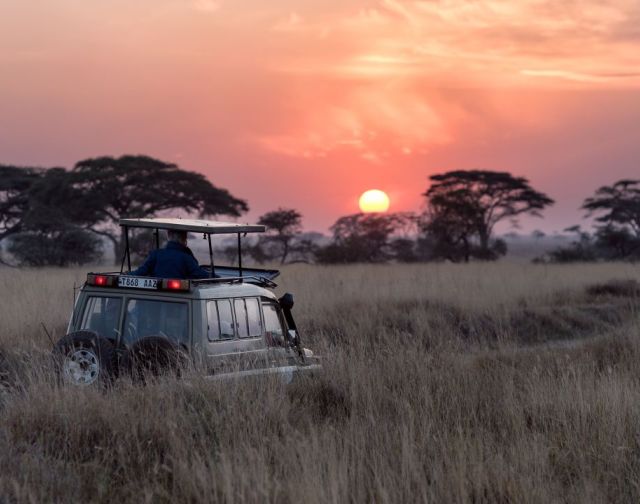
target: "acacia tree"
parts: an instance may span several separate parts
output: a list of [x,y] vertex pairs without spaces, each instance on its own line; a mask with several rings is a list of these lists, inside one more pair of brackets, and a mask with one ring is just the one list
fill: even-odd
[[596,191],[594,196],[587,198],[581,208],[587,211],[587,218],[597,214],[595,221],[602,225],[597,227],[596,234],[597,244],[606,258],[621,259],[637,256],[640,249],[640,180],[623,179],[610,186],[602,186]]
[[239,216],[249,208],[246,202],[231,195],[227,190],[216,187],[201,174],[180,169],[177,165],[141,155],[126,155],[118,158],[104,157],[83,160],[77,163],[71,173],[74,188],[83,191],[82,205],[93,218],[93,222],[85,227],[95,233],[106,238],[113,244],[116,261],[124,247],[124,233],[116,226],[120,217],[140,218],[149,217],[166,210],[179,209],[188,214],[195,214],[200,216],[221,215]]
[[263,215],[258,219],[258,224],[266,226],[267,229],[266,234],[260,237],[259,245],[263,246],[271,243],[276,244],[279,249],[277,253],[280,259],[280,263],[284,264],[291,250],[293,240],[302,232],[302,216],[297,210],[293,209],[278,208]]
[[39,169],[3,167],[2,174],[8,176],[2,178],[4,205],[0,205],[0,220],[4,225],[2,237],[10,237],[9,251],[19,263],[33,266],[79,264],[90,262],[98,258],[100,254],[100,242],[82,227],[91,222],[91,215],[80,205],[81,195],[71,187],[68,172],[61,168]]
[[422,226],[427,238],[429,252],[425,258],[444,258],[454,262],[461,260],[468,262],[471,256],[473,247],[472,240],[476,232],[478,209],[461,193],[452,193],[444,197],[438,196],[431,199],[424,212],[422,222]]
[[[29,207],[29,201],[28,190],[36,180],[40,177],[42,170],[37,168],[0,165],[0,243],[5,239],[17,234],[23,230],[23,222],[25,214]],[[2,249],[0,246],[0,263],[7,264],[1,254]]]
[[640,239],[640,180],[621,180],[610,186],[606,186],[600,187],[592,197],[586,199],[581,208],[587,211],[587,216],[591,216],[595,214],[601,214],[596,219],[597,222],[610,226],[630,229],[636,237]]
[[431,176],[432,185],[423,195],[427,200],[427,208],[424,215],[423,229],[447,249],[454,251],[466,261],[473,255],[482,258],[495,258],[497,253],[505,251],[503,243],[490,241],[496,224],[507,219],[514,220],[520,215],[526,214],[541,217],[540,211],[555,202],[545,194],[533,189],[525,177],[514,177],[511,173],[482,170],[457,170]]
[[24,218],[26,213],[29,208],[29,190],[38,179],[42,176],[43,170],[38,168],[9,166],[7,165],[0,165],[0,241],[14,234],[21,232],[23,228]]
[[606,225],[597,228],[595,234],[595,244],[597,251],[601,257],[607,260],[636,259],[640,258],[640,238],[633,234],[628,227]]
[[96,261],[102,256],[101,243],[98,237],[81,228],[60,224],[54,228],[36,231],[27,231],[14,235],[11,240],[8,249],[20,265],[33,266],[67,266],[73,264],[79,265],[88,264]]

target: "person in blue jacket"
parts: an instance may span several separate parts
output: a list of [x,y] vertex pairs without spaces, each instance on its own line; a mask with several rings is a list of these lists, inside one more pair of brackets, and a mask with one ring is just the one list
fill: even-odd
[[162,278],[191,279],[210,278],[210,272],[200,267],[192,252],[187,245],[187,231],[167,230],[168,241],[164,248],[153,250],[146,259],[142,265],[130,273],[130,275],[139,276],[148,276]]

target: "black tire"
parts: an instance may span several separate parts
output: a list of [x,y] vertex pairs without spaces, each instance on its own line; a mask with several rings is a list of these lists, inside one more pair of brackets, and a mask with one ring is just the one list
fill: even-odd
[[71,333],[65,336],[58,341],[53,350],[54,362],[57,375],[60,382],[79,386],[100,385],[110,385],[117,376],[117,358],[114,345],[108,340],[100,337],[96,332],[84,330]]
[[129,370],[133,379],[144,381],[146,376],[152,376],[156,377],[165,374],[170,374],[178,377],[182,376],[184,370],[190,366],[190,358],[186,351],[176,344],[164,336],[146,336],[134,343],[126,355],[123,363],[123,367]]

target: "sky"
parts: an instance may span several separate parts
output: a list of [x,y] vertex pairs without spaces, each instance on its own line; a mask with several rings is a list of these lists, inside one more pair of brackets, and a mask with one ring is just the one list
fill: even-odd
[[357,212],[360,193],[373,188],[388,192],[392,211],[419,211],[432,174],[455,169],[493,169],[527,177],[533,186],[558,201],[541,220],[524,220],[523,229],[560,230],[581,221],[580,203],[598,187],[623,178],[640,178],[640,1],[636,0],[308,0],[55,0],[0,0],[0,163],[33,166],[72,166],[77,160],[104,155],[146,154],[204,174],[215,184],[248,201],[252,211],[240,220],[255,220],[260,214],[278,207],[296,208],[303,214],[305,229],[325,232],[339,216]]

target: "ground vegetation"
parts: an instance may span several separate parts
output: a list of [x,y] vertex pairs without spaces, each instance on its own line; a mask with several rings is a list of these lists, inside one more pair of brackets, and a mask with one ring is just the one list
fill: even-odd
[[282,283],[296,295],[296,317],[306,344],[323,356],[324,371],[315,379],[287,386],[275,381],[222,384],[204,381],[195,376],[181,380],[161,378],[142,387],[123,381],[111,390],[59,388],[50,372],[48,357],[51,344],[40,322],[58,339],[63,333],[72,300],[71,286],[85,278],[83,269],[0,270],[0,320],[0,500],[15,502],[332,502],[636,502],[640,501],[640,382],[637,363],[640,353],[637,318],[640,273],[629,263],[522,265],[506,263],[326,266],[285,266]]

